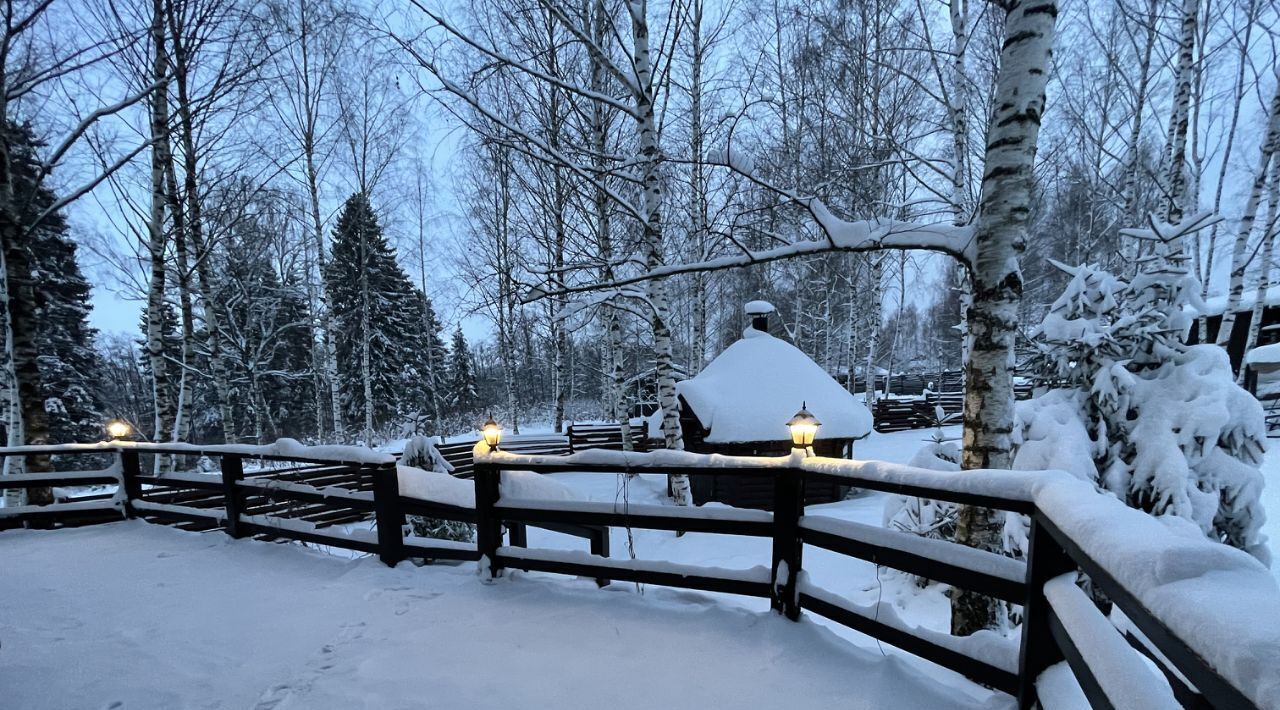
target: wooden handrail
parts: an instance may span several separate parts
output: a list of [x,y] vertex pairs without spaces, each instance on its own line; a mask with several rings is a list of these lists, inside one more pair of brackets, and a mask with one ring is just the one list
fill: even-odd
[[[1025,483],[1049,474],[1006,472],[977,485],[958,477],[828,459],[755,459],[732,457],[683,461],[667,455],[629,455],[622,464],[601,456],[524,456],[505,454],[476,457],[474,509],[402,496],[395,463],[305,458],[230,449],[131,444],[118,446],[0,449],[0,456],[36,453],[79,455],[119,454],[120,493],[112,500],[21,508],[9,520],[104,522],[124,514],[222,527],[231,536],[260,535],[335,546],[378,555],[391,566],[411,555],[481,561],[489,578],[509,567],[607,579],[615,579],[769,598],[772,608],[794,620],[806,609],[1014,695],[1023,709],[1037,703],[1035,681],[1047,667],[1066,660],[1079,675],[1086,697],[1098,708],[1118,704],[1092,670],[1105,664],[1082,655],[1080,629],[1114,628],[1103,618],[1077,614],[1067,621],[1045,595],[1046,584],[1055,579],[1061,593],[1062,575],[1083,571],[1132,622],[1157,652],[1156,664],[1170,676],[1187,679],[1175,689],[1179,702],[1192,707],[1255,708],[1248,695],[1229,681],[1122,584],[1115,572],[1104,567],[1037,506],[1023,485],[1007,496],[992,493],[1005,481]],[[802,580],[803,546],[812,545],[1023,605],[1024,619],[1016,669],[967,653],[964,640],[879,619]],[[988,506],[1031,515],[1026,565],[948,542],[905,538],[897,533],[818,516],[804,517],[803,491],[806,481],[833,479],[859,487]],[[758,511],[704,511],[566,501],[502,500],[500,482],[503,470],[550,472],[731,474],[774,477],[774,513]],[[771,538],[771,566],[744,572],[657,562],[607,559],[609,525]],[[373,480],[373,491],[318,487],[299,480],[246,479],[242,461],[246,459],[304,462],[331,468],[319,481],[353,470]],[[404,538],[401,530],[407,513],[476,523],[476,546]],[[221,476],[141,476],[139,454],[200,454],[220,456]],[[592,553],[524,549],[525,525],[540,525],[591,539]],[[112,472],[0,477],[0,488],[64,485],[117,478]],[[332,518],[327,511],[342,509],[377,515],[377,531],[342,535],[316,529]],[[263,505],[261,500],[274,499],[303,504],[307,517],[290,518],[276,505]],[[143,497],[161,489],[189,492],[163,503]],[[512,545],[504,545],[504,526],[511,530]]]

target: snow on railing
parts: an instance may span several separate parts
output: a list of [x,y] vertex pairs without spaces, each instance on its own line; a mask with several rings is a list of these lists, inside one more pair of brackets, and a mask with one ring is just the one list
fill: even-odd
[[[482,561],[490,576],[511,568],[667,585],[762,597],[793,620],[807,609],[1015,695],[1024,708],[1035,700],[1035,680],[1050,666],[1066,660],[1092,702],[1121,708],[1169,700],[1118,630],[1065,575],[1084,572],[1149,643],[1178,700],[1220,707],[1280,707],[1280,589],[1267,569],[1250,555],[1207,539],[1172,518],[1153,518],[1063,472],[994,471],[942,472],[886,463],[796,456],[761,458],[664,451],[648,453],[590,450],[566,456],[519,455],[476,445],[474,482],[395,465],[392,457],[356,447],[314,447],[284,440],[265,446],[209,446],[126,443],[0,449],[0,455],[119,452],[120,463],[106,471],[0,477],[0,487],[43,487],[104,479],[122,482],[113,499],[60,505],[67,513],[140,515],[220,527],[233,536],[267,535],[374,553],[390,565],[412,556]],[[1023,638],[1014,664],[1014,645],[985,635],[960,639],[907,626],[883,608],[864,608],[808,583],[800,564],[806,543],[1024,605]],[[1026,564],[986,552],[803,513],[804,480],[834,479],[856,486],[997,508],[1031,516]],[[558,471],[752,475],[774,480],[773,512],[612,504],[564,498],[556,483],[530,474]],[[607,559],[609,525],[773,538],[773,564],[744,573],[660,562]],[[406,512],[475,522],[477,543],[450,543],[403,535]],[[219,455],[220,474],[176,473],[142,478],[137,459],[143,453]],[[590,538],[592,554],[525,550],[524,525],[539,526]],[[241,459],[258,457],[318,463],[313,467],[287,470],[303,480],[245,479]],[[377,519],[376,531],[339,532],[328,529],[333,511],[346,508]],[[57,505],[0,509],[0,516],[49,515]],[[148,494],[167,487],[196,494],[164,501],[143,499],[143,483]],[[362,489],[372,477],[373,492],[332,485],[333,477],[350,474]],[[296,504],[307,514],[290,518]]]

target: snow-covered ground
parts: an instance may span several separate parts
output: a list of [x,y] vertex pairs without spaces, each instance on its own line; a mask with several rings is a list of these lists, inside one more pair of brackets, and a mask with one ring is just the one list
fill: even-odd
[[[957,675],[809,614],[799,625],[770,614],[763,600],[616,583],[602,592],[591,582],[516,572],[489,586],[477,581],[474,565],[385,568],[372,559],[342,559],[294,546],[231,540],[219,534],[194,535],[139,522],[73,530],[0,534],[0,707],[43,708],[166,707],[340,708],[352,707],[675,707],[1011,707],[1012,698],[974,686]],[[942,585],[920,586],[903,574],[809,547],[803,564],[813,583],[863,606],[886,601],[907,623],[938,630],[948,628],[948,602]],[[742,570],[769,563],[770,541],[743,537],[613,529],[612,555]],[[611,474],[556,474],[554,478],[585,499],[662,504],[665,481],[659,475],[627,479]],[[910,431],[872,437],[857,444],[857,457],[907,462],[933,433]],[[866,492],[837,503],[809,507],[809,513],[880,525],[884,495]],[[1280,559],[1280,444],[1266,460],[1268,529],[1275,558]],[[585,550],[583,540],[531,528],[530,546]],[[1079,690],[1064,676],[1053,707],[1079,707]]]
[[9,532],[0,542],[6,565],[0,589],[0,708],[181,708],[543,708],[979,708],[1008,707],[1010,702],[962,681],[929,677],[923,664],[853,646],[814,622],[793,623],[765,611],[752,612],[718,603],[702,595],[652,589],[640,596],[624,584],[602,592],[589,582],[518,575],[487,586],[476,579],[475,565],[386,568],[374,559],[346,560],[298,547],[184,532],[137,521],[70,530]]

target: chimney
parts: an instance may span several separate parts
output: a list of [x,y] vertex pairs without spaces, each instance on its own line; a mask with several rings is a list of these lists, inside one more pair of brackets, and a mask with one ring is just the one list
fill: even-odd
[[775,310],[774,306],[766,301],[760,300],[756,300],[747,303],[744,308],[745,312],[751,319],[751,327],[762,332],[768,333],[768,315]]

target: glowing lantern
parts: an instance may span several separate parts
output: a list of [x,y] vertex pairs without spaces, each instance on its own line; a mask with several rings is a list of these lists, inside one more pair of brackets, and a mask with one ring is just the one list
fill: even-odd
[[818,429],[821,424],[807,409],[806,404],[802,402],[802,408],[786,423],[790,430],[794,448],[807,450],[812,446]]
[[490,449],[494,450],[498,449],[502,434],[502,428],[493,418],[491,413],[489,419],[483,425],[481,430],[484,440]]
[[127,422],[121,419],[113,419],[106,424],[106,430],[109,436],[114,440],[119,440],[128,437],[132,432],[132,426]]

